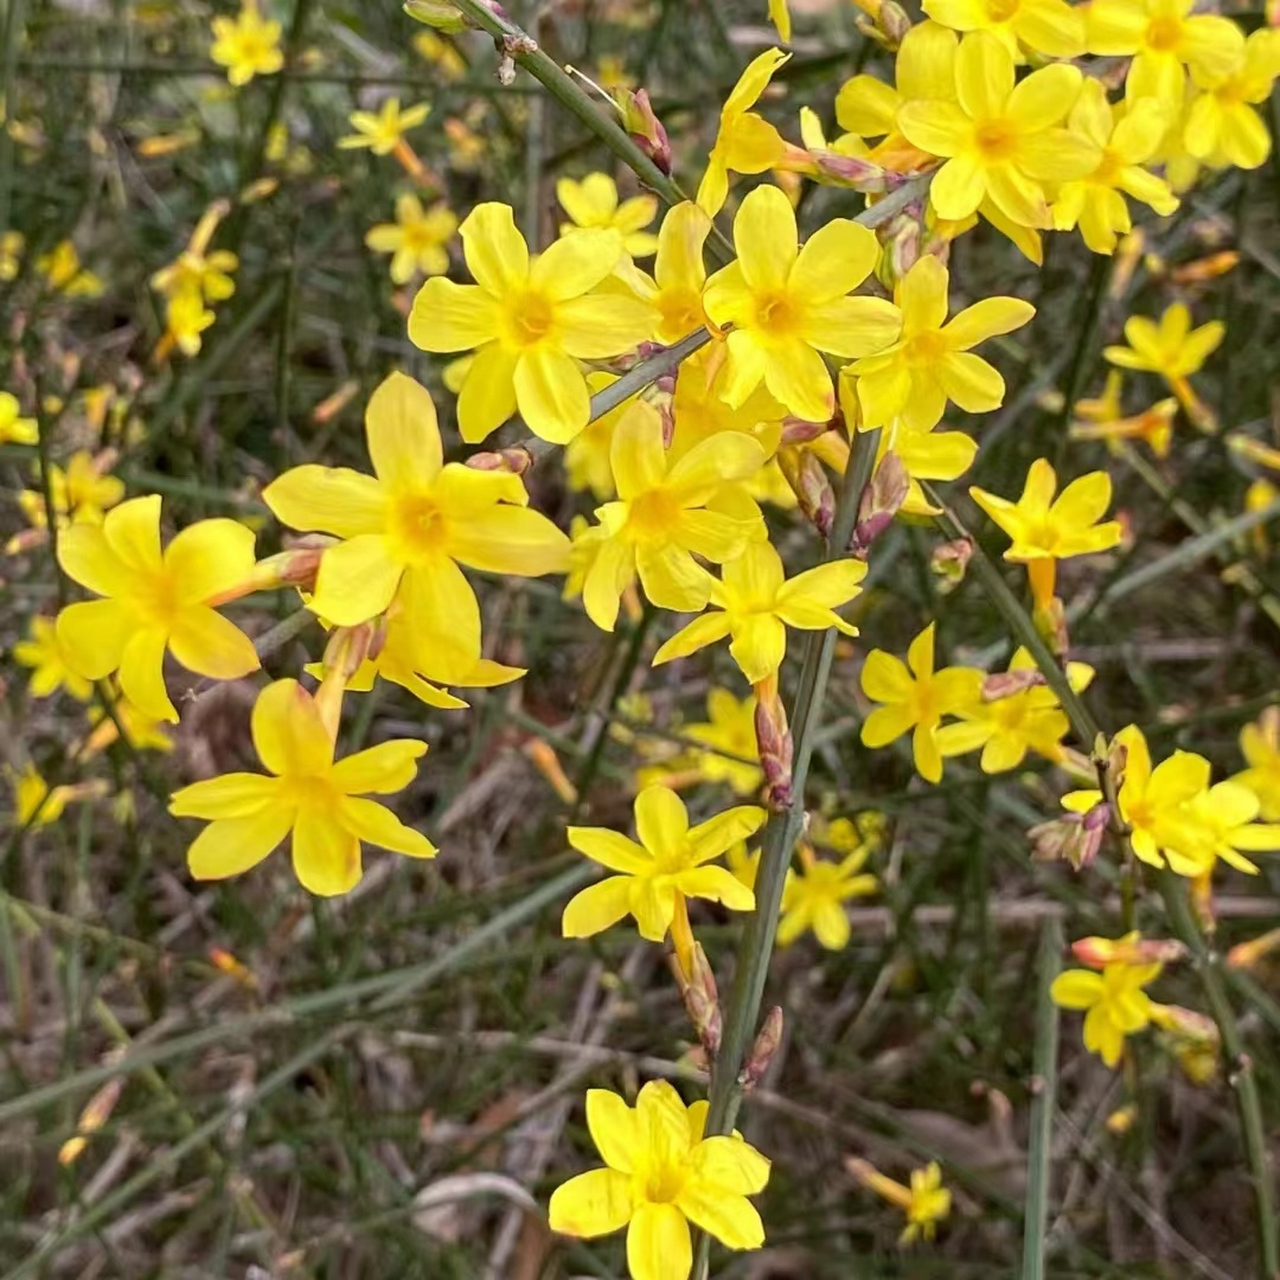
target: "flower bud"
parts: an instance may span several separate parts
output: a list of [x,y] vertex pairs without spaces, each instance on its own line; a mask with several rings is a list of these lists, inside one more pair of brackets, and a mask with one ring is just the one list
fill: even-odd
[[466,461],[465,465],[471,468],[484,471],[502,471],[520,475],[526,474],[534,464],[534,459],[529,449],[522,444],[493,451],[484,451],[471,455]]
[[779,445],[796,445],[809,443],[817,439],[829,429],[828,422],[811,422],[788,415],[783,421]]
[[936,546],[931,554],[930,569],[940,578],[938,589],[943,595],[948,594],[961,584],[966,574],[968,565],[973,555],[973,543],[969,538],[963,537]]
[[561,800],[567,805],[573,805],[578,800],[578,791],[565,772],[553,747],[541,738],[531,737],[523,746],[522,751],[538,771],[548,782]]
[[402,7],[404,12],[410,17],[437,31],[447,34],[457,34],[466,30],[469,24],[464,15],[448,0],[404,0]]
[[720,1047],[722,1031],[722,1020],[715,977],[700,943],[694,941],[689,958],[690,972],[687,976],[678,957],[671,956],[672,969],[679,987],[684,1005],[698,1038],[709,1058],[714,1058]]
[[884,455],[861,496],[857,520],[849,549],[854,556],[865,559],[871,544],[887,529],[906,500],[909,490],[909,474],[900,456],[891,450]]
[[784,707],[779,696],[776,675],[756,685],[757,703],[755,714],[755,727],[761,766],[764,774],[764,798],[766,807],[773,812],[782,812],[789,808],[793,800],[792,760],[793,756],[792,741]]
[[653,162],[662,173],[669,176],[672,171],[672,151],[667,132],[653,110],[647,90],[641,89],[633,92],[626,89],[620,89],[615,94],[615,99],[623,114],[623,126],[633,141]]
[[795,494],[802,512],[824,538],[829,534],[834,520],[835,494],[829,478],[819,459],[811,451],[793,446],[781,447],[776,455],[780,470]]
[[1110,807],[1103,803],[1094,807],[1087,815],[1069,814],[1031,828],[1027,834],[1032,843],[1032,855],[1035,860],[1044,862],[1062,860],[1067,861],[1077,871],[1091,864],[1099,852],[1109,819]]
[[816,169],[815,178],[829,178],[836,184],[867,194],[882,194],[902,184],[903,178],[868,159],[850,156],[826,149],[817,148],[807,152],[809,160]]
[[1211,1082],[1217,1074],[1220,1054],[1220,1034],[1214,1021],[1204,1014],[1178,1006],[1153,1003],[1151,1009],[1151,1021],[1171,1038],[1170,1047],[1184,1073],[1191,1083],[1202,1086]]
[[286,550],[257,562],[248,578],[206,602],[212,606],[224,604],[256,592],[290,587],[309,592],[313,590],[323,551],[338,543],[339,539],[326,535],[308,534],[294,540]]
[[750,1091],[763,1079],[781,1042],[784,1025],[783,1012],[779,1006],[773,1006],[767,1014],[739,1075],[738,1082],[744,1090]]
[[1047,683],[1043,674],[1035,668],[993,673],[985,676],[982,684],[981,699],[985,704],[1011,697]]
[[1225,962],[1229,967],[1242,970],[1253,970],[1261,960],[1280,945],[1280,928],[1267,931],[1253,939],[1237,944],[1226,953]]
[[1106,965],[1115,963],[1135,965],[1176,962],[1185,958],[1188,953],[1184,944],[1175,940],[1143,939],[1134,931],[1119,939],[1110,939],[1094,936],[1083,938],[1071,944],[1071,951],[1076,960],[1092,968],[1102,970]]
[[65,1167],[71,1165],[80,1155],[87,1145],[88,1138],[101,1129],[109,1118],[122,1092],[127,1077],[122,1075],[108,1080],[93,1096],[83,1110],[77,1123],[77,1134],[63,1144],[58,1153],[58,1163]]

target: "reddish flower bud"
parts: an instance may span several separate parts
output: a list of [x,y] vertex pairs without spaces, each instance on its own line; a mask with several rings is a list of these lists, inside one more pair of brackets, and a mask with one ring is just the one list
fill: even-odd
[[466,460],[466,465],[471,468],[486,471],[505,471],[520,475],[526,474],[534,464],[534,458],[529,449],[522,444],[493,451],[484,451],[474,454]]
[[1110,939],[1094,936],[1083,938],[1071,944],[1072,955],[1080,962],[1094,969],[1103,969],[1106,965],[1115,963],[1137,965],[1156,963],[1171,963],[1184,959],[1188,953],[1186,947],[1177,940],[1143,939],[1136,933],[1130,933],[1119,939]]
[[956,588],[963,580],[973,553],[973,543],[969,538],[965,537],[936,546],[931,554],[930,565],[932,571],[940,577],[939,589],[942,594],[947,594]]
[[687,977],[678,958],[673,953],[671,963],[686,1011],[700,1042],[709,1058],[714,1058],[720,1047],[722,1031],[722,1020],[715,977],[700,943],[694,941],[690,956],[691,973]]
[[750,1091],[763,1079],[781,1042],[784,1025],[783,1012],[779,1006],[773,1006],[768,1012],[738,1077],[739,1083],[744,1090]]
[[647,90],[641,89],[634,92],[623,89],[616,92],[615,98],[623,113],[623,126],[633,141],[653,162],[660,171],[669,176],[672,171],[672,151],[667,132],[653,110]]
[[870,483],[862,493],[857,520],[850,546],[851,554],[864,559],[872,543],[887,529],[906,500],[909,490],[909,474],[900,456],[891,450],[884,455],[876,469]]
[[1043,675],[1038,669],[1030,668],[990,674],[984,677],[981,693],[983,702],[990,703],[1019,694],[1037,686],[1043,686],[1047,683]]
[[777,456],[780,469],[797,498],[801,511],[824,538],[829,534],[834,520],[835,494],[829,478],[819,459],[810,451],[791,446],[779,449]]

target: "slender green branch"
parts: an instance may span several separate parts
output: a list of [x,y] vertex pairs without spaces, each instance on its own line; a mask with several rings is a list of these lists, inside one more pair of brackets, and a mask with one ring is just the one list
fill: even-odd
[[1026,1197],[1022,1280],[1044,1280],[1046,1232],[1051,1190],[1053,1120],[1056,1102],[1058,1034],[1059,1028],[1058,1011],[1051,998],[1050,989],[1060,969],[1063,941],[1061,921],[1056,918],[1045,921],[1042,928],[1039,953],[1037,1018],[1034,1063],[1036,1089],[1032,1097],[1028,1157],[1028,1184]]
[[[730,1132],[741,1098],[739,1075],[756,1031],[769,964],[774,947],[782,893],[793,847],[803,822],[805,786],[821,707],[829,675],[836,634],[833,629],[809,635],[791,715],[793,742],[793,800],[785,811],[772,815],[765,830],[761,858],[755,886],[756,906],[745,927],[738,950],[733,987],[725,1009],[723,1039],[713,1067],[706,1132],[710,1135]],[[868,482],[876,454],[879,432],[859,433],[854,439],[824,559],[830,561],[846,558],[862,492]]]
[[1234,1092],[1255,1199],[1259,1252],[1259,1275],[1265,1280],[1274,1280],[1280,1273],[1280,1244],[1264,1123],[1252,1060],[1244,1048],[1236,1018],[1225,987],[1219,956],[1208,944],[1190,906],[1186,886],[1172,871],[1165,869],[1158,874],[1159,886],[1174,933],[1190,950],[1212,1016],[1220,1035],[1228,1082]]
[[[0,53],[0,120],[11,120],[15,113],[12,97],[19,50],[22,37],[26,0],[8,0],[3,31],[3,49]],[[9,229],[13,175],[14,139],[8,128],[0,128],[0,237]]]

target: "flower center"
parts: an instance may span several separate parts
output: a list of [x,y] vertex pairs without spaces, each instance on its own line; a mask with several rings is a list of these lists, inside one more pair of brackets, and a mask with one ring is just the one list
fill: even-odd
[[907,341],[905,354],[909,362],[923,364],[937,364],[948,352],[948,344],[946,338],[938,330],[927,330],[913,336]]
[[683,508],[673,494],[662,488],[657,488],[639,496],[631,502],[628,519],[626,527],[635,541],[667,541],[673,533]]
[[694,291],[685,287],[679,286],[664,290],[660,293],[657,300],[664,326],[669,332],[678,330],[682,333],[691,333],[703,323],[703,314],[699,295]]
[[775,336],[789,336],[798,326],[800,318],[798,311],[789,295],[782,290],[773,290],[757,295],[755,302],[756,326]]
[[161,573],[153,579],[140,584],[136,598],[140,610],[147,622],[157,625],[169,627],[179,610],[176,586],[167,573]]
[[1165,15],[1154,19],[1147,25],[1146,42],[1151,49],[1161,52],[1173,51],[1180,43],[1182,32],[1182,22],[1177,16]]
[[532,347],[547,337],[555,325],[555,313],[552,303],[541,294],[529,292],[516,299],[509,313],[512,335],[518,347]]
[[418,562],[426,559],[442,548],[447,536],[447,522],[435,501],[429,494],[412,493],[400,495],[393,501],[390,517],[390,532],[396,551],[404,561]]
[[642,1193],[645,1199],[652,1203],[672,1203],[678,1198],[687,1180],[685,1170],[678,1164],[662,1161],[650,1167],[643,1182]]
[[1113,185],[1120,172],[1124,168],[1126,163],[1122,156],[1110,147],[1104,147],[1098,166],[1093,175],[1093,180],[1098,183],[1109,185]]
[[986,10],[991,21],[995,23],[1007,22],[1016,15],[1020,7],[1019,0],[986,0]]
[[996,118],[980,123],[975,132],[975,141],[978,149],[989,163],[1001,161],[1009,159],[1015,150],[1017,141],[1017,131],[1013,123],[1006,118]]

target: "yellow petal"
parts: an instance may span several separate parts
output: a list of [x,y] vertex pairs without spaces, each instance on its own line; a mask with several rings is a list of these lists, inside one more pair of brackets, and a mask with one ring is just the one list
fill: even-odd
[[689,830],[687,810],[675,791],[663,784],[654,784],[641,791],[635,801],[634,808],[637,833],[640,843],[655,857],[660,859],[665,855],[674,855],[681,847]]
[[685,1186],[676,1202],[677,1207],[689,1220],[731,1249],[747,1250],[760,1248],[765,1241],[764,1228],[758,1212],[745,1197],[722,1191],[713,1184],[708,1185],[699,1180],[693,1180]]
[[498,334],[498,312],[495,297],[479,286],[458,284],[441,276],[434,276],[425,281],[415,298],[408,322],[408,337],[419,349],[430,352],[450,352],[470,350],[495,339]]
[[294,817],[294,810],[288,806],[268,806],[251,815],[214,821],[202,831],[189,848],[187,858],[189,871],[196,880],[221,879],[247,871],[267,857],[282,841],[289,831]]
[[605,828],[591,828],[571,826],[565,832],[570,846],[592,860],[607,868],[629,876],[649,874],[653,869],[652,856],[639,844],[618,832]]
[[[90,680],[102,679],[119,667],[122,655],[137,623],[137,616],[132,608],[118,600],[106,599],[72,604],[61,610],[56,621],[57,642],[69,668]],[[59,540],[60,544],[72,530],[67,530]]]
[[388,808],[375,801],[348,796],[341,800],[338,810],[341,825],[360,840],[382,848],[418,858],[431,858],[436,856],[437,850],[424,834],[403,824]]
[[370,620],[386,611],[396,593],[405,566],[393,557],[388,539],[378,534],[362,534],[325,550],[321,558],[314,596],[308,606],[314,613],[338,625],[353,626]]
[[540,512],[506,505],[493,507],[472,526],[450,531],[449,550],[462,563],[485,572],[533,577],[549,573],[562,573],[568,570],[570,543],[568,537]]
[[316,808],[304,807],[299,809],[293,830],[292,859],[295,873],[301,885],[316,896],[331,897],[346,893],[358,883],[362,875],[360,842],[356,836],[339,824],[336,812],[326,807]]
[[628,876],[612,876],[581,891],[566,904],[562,916],[562,935],[567,938],[580,938],[593,936],[611,927],[631,911],[631,880]]
[[391,794],[401,791],[412,782],[417,772],[417,763],[427,750],[427,744],[418,740],[398,739],[384,742],[356,753],[334,763],[329,779],[336,790],[349,796],[369,794]]
[[375,389],[368,402],[365,418],[368,447],[375,475],[389,491],[420,491],[429,487],[443,464],[443,451],[434,402],[426,388],[402,373],[393,372]]
[[160,495],[149,495],[127,501],[114,508],[105,516],[102,527],[103,534],[110,549],[129,571],[141,575],[154,575],[160,572],[162,564],[159,527],[161,508]]
[[675,1205],[667,1203],[644,1203],[636,1207],[627,1233],[627,1261],[632,1280],[687,1280],[692,1267],[691,1239],[687,1220]]
[[263,490],[263,500],[282,523],[296,530],[324,532],[345,538],[378,532],[382,528],[385,517],[385,500],[382,488],[374,478],[347,468],[332,468],[309,464],[288,470]]
[[545,347],[537,347],[525,351],[516,363],[513,378],[518,407],[528,426],[535,434],[552,443],[566,443],[584,429],[590,417],[590,398],[584,375],[576,362],[564,352]]
[[797,261],[798,239],[795,215],[790,202],[779,188],[764,184],[747,195],[734,219],[734,240],[744,278],[753,290],[781,290],[786,286],[792,267]]
[[496,342],[490,342],[479,349],[465,375],[457,406],[458,425],[463,438],[468,443],[479,443],[516,412],[516,396],[514,375],[519,356]]
[[631,1219],[632,1203],[629,1177],[613,1169],[598,1169],[576,1176],[555,1189],[551,1197],[549,1208],[549,1225],[553,1231],[570,1236],[590,1238],[608,1234],[620,1229]]
[[296,680],[284,679],[272,683],[258,695],[251,717],[252,737],[257,754],[268,770],[277,775],[326,775],[331,767],[333,749],[319,712],[311,696]]
[[604,1089],[589,1089],[586,1096],[586,1120],[592,1139],[605,1162],[610,1168],[630,1174],[643,1141],[636,1113],[619,1095]]
[[557,241],[535,259],[530,275],[530,286],[554,302],[577,298],[597,285],[611,273],[620,256],[620,241],[616,232],[597,229],[579,231]]
[[168,696],[163,675],[164,656],[167,644],[167,635],[163,629],[142,626],[136,628],[123,649],[119,667],[119,678],[122,690],[129,701],[151,719],[177,723],[179,716]]
[[186,607],[174,620],[169,638],[169,647],[179,663],[191,672],[221,680],[237,679],[259,668],[259,661],[251,640],[232,623],[212,609],[200,604]]
[[278,799],[279,793],[277,780],[258,774],[239,772],[219,776],[191,784],[174,793],[170,798],[169,812],[178,817],[195,817],[211,820],[246,817],[258,812]]
[[1050,993],[1052,1001],[1064,1009],[1089,1009],[1103,997],[1103,981],[1099,974],[1087,970],[1073,969],[1059,974],[1052,983]]
[[509,205],[493,202],[478,204],[459,227],[467,265],[473,277],[485,292],[497,298],[503,298],[525,283],[529,274],[529,255],[525,241],[515,226],[513,211]]

